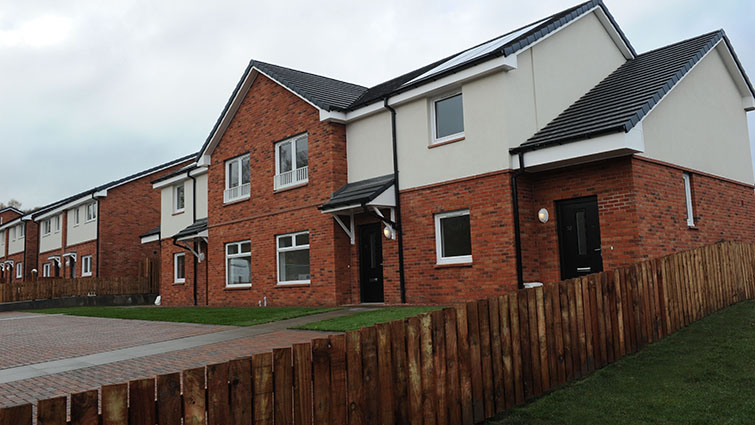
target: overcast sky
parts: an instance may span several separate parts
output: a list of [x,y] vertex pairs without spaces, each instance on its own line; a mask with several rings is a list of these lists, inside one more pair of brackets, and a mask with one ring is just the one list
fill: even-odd
[[[312,1],[275,1],[45,0],[0,0],[0,203],[16,197],[27,208],[41,206],[92,187],[199,150],[251,57],[367,86],[373,85],[574,5],[578,0],[513,1],[509,0],[461,1],[386,0],[365,2],[350,0]],[[605,0],[607,6],[639,53],[724,27],[746,70],[755,78],[755,1],[749,0]],[[755,112],[749,114],[751,140],[755,140]]]

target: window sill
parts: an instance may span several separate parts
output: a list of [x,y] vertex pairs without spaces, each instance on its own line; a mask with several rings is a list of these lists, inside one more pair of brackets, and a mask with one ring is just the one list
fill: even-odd
[[433,144],[428,145],[428,149],[430,149],[450,144],[458,142],[465,140],[465,136],[460,137],[445,141],[432,143]]
[[302,187],[308,185],[308,181],[298,183],[276,189],[274,189],[274,193],[278,193]]
[[435,264],[434,267],[435,269],[454,268],[472,267],[475,264],[471,261],[467,262],[454,263],[440,264]]
[[82,274],[81,277],[90,277],[93,275],[90,273],[88,274]]
[[180,210],[182,211],[177,211],[172,213],[172,216],[175,216],[180,215],[185,213],[185,210]]
[[183,282],[173,282],[172,286],[183,286],[185,285],[185,281],[181,281]]
[[92,218],[94,219],[87,220],[86,219],[85,224],[88,223],[96,221],[96,218]]
[[227,201],[222,205],[226,206],[236,204],[250,199],[250,196],[245,196],[247,197],[244,197]]
[[224,291],[248,290],[250,290],[252,286],[251,284],[237,284],[239,285],[225,286]]
[[694,225],[688,225],[688,230],[698,231],[701,229],[698,226]]
[[306,287],[310,287],[312,283],[279,283],[277,284],[276,284],[275,288],[287,288]]

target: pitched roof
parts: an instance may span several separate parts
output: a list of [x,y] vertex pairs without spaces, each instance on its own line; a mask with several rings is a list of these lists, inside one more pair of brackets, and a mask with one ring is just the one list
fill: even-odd
[[10,206],[8,207],[2,208],[0,209],[0,213],[4,213],[5,212],[10,211],[14,212],[18,214],[23,214],[23,212],[16,208],[14,207]]
[[208,219],[204,218],[195,221],[195,222],[180,231],[173,236],[173,239],[177,241],[179,239],[184,238],[188,236],[193,236],[198,234],[208,229]]
[[325,210],[348,205],[363,205],[373,200],[394,184],[394,176],[391,174],[346,184],[332,194],[331,199],[318,209]]
[[525,48],[581,16],[596,7],[601,7],[632,54],[636,55],[633,47],[616,23],[614,19],[601,0],[592,0],[562,11],[473,47],[370,88],[346,109],[352,110],[380,100],[390,95],[394,95],[467,68],[498,57],[510,55]]
[[154,228],[153,228],[146,232],[140,235],[140,238],[143,238],[147,236],[158,235],[159,235],[160,231],[160,227],[159,225]]
[[[512,153],[532,150],[551,145],[570,142],[613,132],[628,132],[644,118],[648,113],[720,40],[725,39],[725,33],[719,30],[641,54],[634,59],[627,61],[520,146],[512,149]],[[753,90],[748,80],[747,85]]]

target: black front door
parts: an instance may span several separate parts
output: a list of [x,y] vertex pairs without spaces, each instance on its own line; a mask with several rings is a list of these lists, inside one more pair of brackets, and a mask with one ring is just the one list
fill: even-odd
[[359,260],[360,274],[361,301],[367,303],[384,301],[383,284],[382,250],[381,227],[380,222],[368,225],[360,226],[359,239],[359,246],[360,256]]
[[597,197],[590,197],[565,200],[557,202],[557,213],[559,240],[559,246],[561,261],[561,279],[568,279],[602,271],[602,262],[600,232]]

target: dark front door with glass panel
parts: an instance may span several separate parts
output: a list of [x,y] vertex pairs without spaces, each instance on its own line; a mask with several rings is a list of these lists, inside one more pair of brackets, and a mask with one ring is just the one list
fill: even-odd
[[566,200],[557,202],[557,214],[561,264],[561,279],[569,279],[592,273],[602,272],[602,264],[601,245],[597,198],[593,196],[589,197]]
[[368,225],[360,226],[359,239],[359,246],[360,256],[359,260],[360,274],[361,302],[367,303],[378,302],[384,302],[383,283],[382,234],[380,222]]

